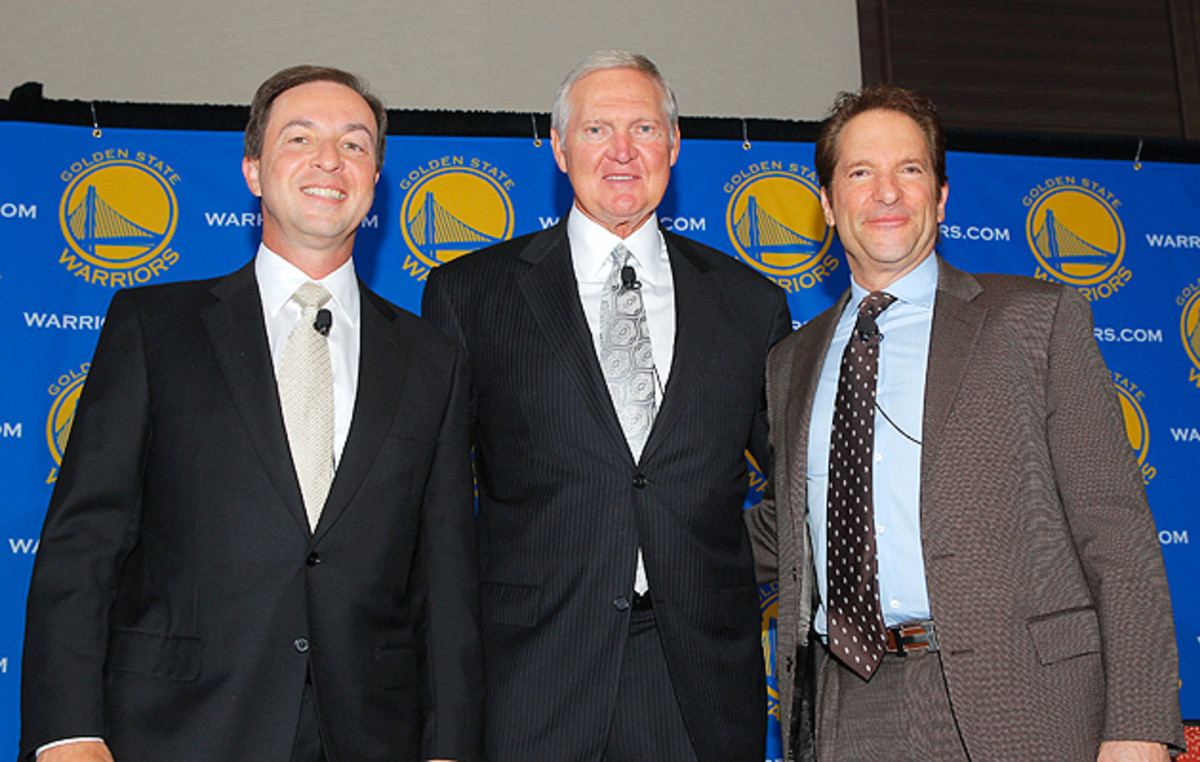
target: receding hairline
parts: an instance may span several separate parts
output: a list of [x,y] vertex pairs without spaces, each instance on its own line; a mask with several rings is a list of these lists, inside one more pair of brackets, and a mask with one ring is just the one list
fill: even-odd
[[597,72],[619,70],[632,70],[645,76],[653,85],[658,95],[659,109],[669,127],[669,139],[674,145],[678,124],[678,102],[670,83],[654,62],[644,55],[633,51],[618,49],[609,49],[594,52],[577,63],[561,82],[555,93],[551,114],[551,128],[564,140],[570,117],[570,98],[579,82]]

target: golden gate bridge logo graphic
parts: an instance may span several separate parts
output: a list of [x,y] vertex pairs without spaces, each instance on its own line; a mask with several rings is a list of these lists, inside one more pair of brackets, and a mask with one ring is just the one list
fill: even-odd
[[45,482],[52,483],[57,479],[57,469],[61,464],[69,438],[79,399],[90,368],[90,363],[85,363],[78,368],[63,374],[50,387],[49,391],[55,397],[47,417],[46,426],[46,434],[47,444],[55,464]]
[[778,582],[772,582],[759,586],[760,607],[762,623],[762,645],[764,661],[767,673],[766,677],[768,708],[768,715],[775,724],[779,722],[779,704],[780,696],[778,683],[779,677],[775,670],[778,641],[777,636],[779,595]]
[[[1195,290],[1185,304],[1181,316],[1181,337],[1186,352],[1195,369],[1200,370],[1200,290]],[[1200,386],[1200,374],[1193,372],[1190,378]]]
[[1139,467],[1144,465],[1148,452],[1150,440],[1148,421],[1144,411],[1133,395],[1120,384],[1115,383],[1124,420],[1127,436],[1130,444],[1136,452]]
[[1049,274],[1067,284],[1085,286],[1104,282],[1119,270],[1125,249],[1125,236],[1122,224],[1113,206],[1101,196],[1084,186],[1066,185],[1055,189],[1038,198],[1028,214],[1026,228],[1028,242],[1036,258]]
[[169,183],[151,167],[130,161],[115,160],[97,164],[74,178],[64,193],[60,207],[60,224],[69,245],[80,257],[98,267],[108,269],[132,269],[151,261],[167,248],[176,225],[178,214],[177,202]]
[[511,200],[501,185],[487,174],[466,166],[451,166],[431,172],[410,188],[401,207],[401,227],[410,251],[426,265],[432,268],[475,250],[511,238],[514,227],[514,216]]
[[773,170],[751,175],[731,193],[726,216],[727,229],[731,242],[743,260],[764,274],[777,277],[795,276],[818,264],[830,246],[833,232],[825,223],[816,186],[799,174],[781,170]]
[[1157,474],[1157,469],[1147,461],[1150,443],[1150,429],[1147,417],[1138,399],[1142,394],[1141,390],[1126,379],[1117,380],[1119,376],[1114,373],[1114,385],[1117,390],[1119,403],[1124,420],[1128,440],[1136,455],[1138,468],[1144,484],[1149,484]]

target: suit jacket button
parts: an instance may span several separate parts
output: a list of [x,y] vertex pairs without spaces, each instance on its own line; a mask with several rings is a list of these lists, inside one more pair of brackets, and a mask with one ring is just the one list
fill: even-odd
[[301,636],[295,639],[293,644],[296,651],[300,653],[306,653],[310,647],[310,643],[306,637]]
[[628,610],[631,604],[626,597],[617,597],[612,603],[613,607],[617,610],[622,612]]
[[307,557],[305,562],[307,566],[312,567],[317,565],[321,563],[322,559],[317,552],[313,551]]
[[638,473],[633,480],[633,486],[638,489],[642,489],[646,487],[648,483],[647,477],[643,473]]

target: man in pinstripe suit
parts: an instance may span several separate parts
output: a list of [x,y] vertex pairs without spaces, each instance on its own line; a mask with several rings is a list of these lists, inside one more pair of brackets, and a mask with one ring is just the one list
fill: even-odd
[[[552,132],[554,155],[576,192],[573,209],[556,227],[465,256],[431,272],[424,297],[424,314],[467,348],[471,382],[482,554],[482,608],[488,700],[486,743],[490,760],[703,760],[707,762],[761,762],[764,756],[765,700],[759,607],[749,540],[741,514],[748,483],[745,450],[765,457],[764,371],[767,352],[791,327],[782,290],[724,254],[661,229],[655,215],[679,149],[677,106],[668,85],[649,59],[625,51],[604,51],[584,60],[567,78],[556,96]],[[612,294],[629,312],[645,382],[635,411],[616,389],[609,344]]]

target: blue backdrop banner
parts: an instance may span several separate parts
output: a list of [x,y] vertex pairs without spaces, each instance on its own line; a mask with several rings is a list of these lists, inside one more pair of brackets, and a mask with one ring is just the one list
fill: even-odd
[[[0,324],[5,336],[0,393],[0,494],[0,614],[0,749],[15,749],[25,595],[40,528],[105,311],[115,288],[217,275],[234,270],[253,256],[260,232],[258,204],[240,177],[240,133],[106,128],[98,138],[90,128],[0,121],[0,139],[11,151],[0,179]],[[1200,598],[1189,593],[1200,578],[1200,559],[1189,538],[1200,534],[1189,481],[1200,464],[1200,166],[956,153],[949,156],[950,200],[938,250],[954,265],[971,272],[1013,272],[1077,287],[1093,304],[1096,336],[1110,369],[1153,508],[1173,594],[1182,673],[1181,699],[1185,718],[1200,718]],[[554,224],[571,204],[571,189],[555,165],[548,142],[529,139],[391,136],[374,206],[362,226],[355,252],[359,275],[378,292],[416,313],[429,270],[482,246]],[[827,307],[848,284],[841,248],[822,217],[810,143],[686,140],[659,215],[665,227],[724,250],[785,287],[797,326]],[[763,589],[764,652],[771,657],[776,592]],[[782,758],[774,715],[769,758]],[[762,491],[762,474],[753,463],[752,503]]]

